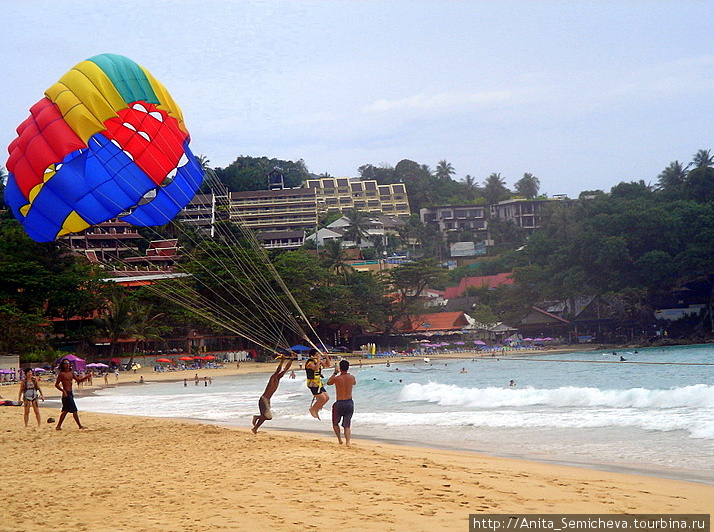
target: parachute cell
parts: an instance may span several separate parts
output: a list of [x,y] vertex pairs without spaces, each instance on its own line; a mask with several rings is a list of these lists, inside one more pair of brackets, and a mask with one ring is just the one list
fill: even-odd
[[190,139],[180,110],[164,87],[144,68],[125,57],[113,54],[102,54],[79,63],[45,92],[45,97],[30,108],[30,117],[17,127],[18,136],[8,147],[6,202],[31,238],[40,242],[51,241],[62,235],[78,231],[118,216],[135,225],[152,226],[166,224],[192,199],[201,184],[203,172],[199,163],[188,147]]

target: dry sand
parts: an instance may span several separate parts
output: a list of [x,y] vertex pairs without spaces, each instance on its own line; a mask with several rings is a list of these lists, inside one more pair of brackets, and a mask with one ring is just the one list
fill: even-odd
[[[79,412],[86,429],[79,431],[69,415],[60,433],[43,421],[49,416],[57,418],[59,411],[41,407],[43,426],[24,428],[21,407],[0,407],[0,448],[2,452],[0,531],[149,531],[332,530],[417,531],[468,530],[468,513],[711,513],[714,508],[714,486],[656,478],[489,457],[471,453],[418,448],[360,440],[357,426],[352,449],[340,446],[331,438],[271,431],[269,426],[254,436],[248,429],[224,428],[195,422]],[[121,373],[120,382],[137,381],[142,372],[147,380],[192,378],[196,371],[157,374],[144,369],[137,374]],[[241,369],[198,370],[199,377],[271,370],[273,365],[241,363]],[[17,386],[2,386],[0,392],[6,399],[17,399]],[[42,386],[47,396],[57,396],[49,381]],[[94,379],[94,388],[103,385],[103,379]]]

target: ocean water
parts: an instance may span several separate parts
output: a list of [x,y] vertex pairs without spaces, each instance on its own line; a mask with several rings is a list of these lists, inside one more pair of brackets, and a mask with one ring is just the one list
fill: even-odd
[[[442,360],[416,358],[408,363],[372,364],[366,359],[350,368],[358,382],[354,392],[356,410],[353,420],[353,437],[379,439],[395,443],[476,451],[495,455],[621,471],[631,471],[714,484],[714,345],[641,349],[636,351],[593,352],[515,357],[488,357]],[[213,384],[151,383],[141,386],[118,386],[77,400],[80,410],[125,414],[198,419],[213,423],[249,427],[268,377],[266,373],[213,379]],[[301,430],[333,435],[328,406],[319,422],[307,413],[312,396],[305,386],[304,373],[296,368],[296,379],[285,376],[272,400],[274,419],[266,423],[261,430]],[[628,360],[620,363],[620,354]]]

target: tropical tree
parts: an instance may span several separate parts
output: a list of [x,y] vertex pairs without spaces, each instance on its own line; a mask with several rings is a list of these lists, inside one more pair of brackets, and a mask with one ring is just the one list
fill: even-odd
[[686,182],[689,165],[685,165],[677,160],[675,160],[668,165],[659,175],[656,187],[659,191],[672,196],[681,194],[683,188]]
[[349,224],[344,234],[344,240],[354,241],[358,246],[361,245],[362,241],[368,239],[368,229],[370,221],[369,215],[366,212],[353,209],[344,214],[349,222]]
[[474,200],[477,196],[479,187],[475,178],[467,174],[464,179],[464,185],[466,198],[470,200]]
[[205,171],[210,169],[210,161],[207,156],[202,154],[197,156],[197,159],[200,165],[201,169],[205,172]]
[[705,168],[709,167],[714,166],[714,155],[711,154],[711,150],[700,149],[694,156],[692,163],[695,168]]
[[437,165],[435,173],[437,179],[441,181],[445,181],[451,179],[451,176],[455,174],[455,171],[452,165],[445,160],[441,160]]
[[383,325],[384,336],[389,336],[399,322],[406,318],[423,313],[424,309],[423,300],[423,290],[433,284],[441,284],[446,277],[446,271],[441,268],[435,259],[425,259],[408,263],[393,269],[380,272],[382,279],[394,291],[390,314]]
[[144,304],[135,301],[132,303],[131,314],[132,321],[131,328],[131,336],[135,341],[133,353],[129,365],[133,364],[134,354],[140,351],[140,346],[145,348],[147,341],[163,341],[161,335],[163,328],[161,323],[166,314],[159,312],[155,312],[153,306]]
[[7,177],[7,172],[4,166],[0,166],[0,208],[4,208],[5,204],[4,199],[5,194],[4,194]]
[[515,183],[515,189],[517,194],[528,199],[532,199],[537,196],[540,186],[540,182],[538,178],[529,173],[524,173],[523,177],[519,181]]
[[336,276],[346,282],[348,279],[348,274],[353,272],[355,270],[346,262],[347,258],[343,247],[342,246],[342,239],[330,239],[325,242],[321,252],[321,256],[324,260],[323,264],[330,270],[334,272]]
[[505,184],[505,179],[501,177],[500,173],[491,173],[484,183],[484,196],[489,204],[494,204],[506,198],[510,193]]
[[100,317],[96,318],[95,322],[100,332],[108,338],[110,346],[110,355],[114,356],[116,352],[119,339],[130,339],[134,323],[132,316],[134,307],[130,298],[125,294],[115,294],[107,303]]

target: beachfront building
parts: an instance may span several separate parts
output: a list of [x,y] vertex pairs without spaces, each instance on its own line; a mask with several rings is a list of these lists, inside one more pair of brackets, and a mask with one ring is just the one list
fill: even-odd
[[403,183],[381,185],[375,180],[362,180],[358,178],[338,177],[320,177],[306,180],[305,185],[309,190],[314,190],[318,202],[325,213],[343,213],[350,210],[362,211],[372,214],[382,214],[405,218],[411,215],[406,187]]
[[127,222],[117,219],[113,219],[90,227],[83,231],[67,235],[62,238],[72,251],[85,255],[90,262],[96,263],[119,259],[128,254],[137,254],[137,244],[143,238],[135,227]]

